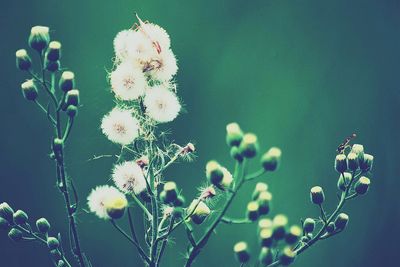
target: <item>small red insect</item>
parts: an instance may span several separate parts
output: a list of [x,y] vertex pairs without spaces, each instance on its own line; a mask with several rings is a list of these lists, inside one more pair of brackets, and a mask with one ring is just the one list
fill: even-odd
[[357,136],[354,132],[353,134],[349,136],[338,146],[337,151],[338,154],[343,154],[345,152],[346,148],[350,147],[349,142]]

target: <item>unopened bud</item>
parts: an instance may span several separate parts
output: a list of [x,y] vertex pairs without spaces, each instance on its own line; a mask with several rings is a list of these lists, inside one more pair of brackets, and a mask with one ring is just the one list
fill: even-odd
[[338,154],[335,159],[335,170],[340,173],[342,173],[346,171],[347,169],[347,165],[346,156],[343,154]]
[[316,187],[312,187],[310,191],[310,197],[313,204],[319,205],[323,203],[325,199],[324,191],[323,191],[322,187],[318,186],[314,186]]
[[106,210],[108,216],[113,219],[119,219],[123,216],[128,205],[128,202],[125,196],[117,197],[110,199],[104,203]]
[[28,219],[28,215],[23,211],[21,210],[17,210],[13,215],[14,223],[18,225],[22,225],[26,223],[27,223]]
[[8,230],[10,226],[9,222],[5,219],[1,217],[0,218],[0,230]]
[[334,224],[335,224],[335,228],[342,230],[347,226],[349,220],[349,216],[348,215],[344,213],[340,213],[336,218]]
[[44,234],[48,233],[48,232],[50,229],[50,223],[46,220],[48,219],[42,218],[41,218],[36,221],[36,226],[39,232]]
[[177,207],[181,207],[183,206],[185,202],[185,198],[181,195],[179,195],[173,203],[173,206]]
[[226,137],[226,141],[229,146],[239,146],[241,142],[243,137],[243,133],[240,127],[237,123],[229,123],[226,127],[227,134]]
[[164,202],[166,203],[170,203],[174,202],[177,198],[178,195],[176,183],[171,181],[166,183],[165,184],[163,190],[165,193],[165,197]]
[[306,218],[303,223],[303,229],[305,233],[312,233],[314,231],[316,223],[314,219],[310,218]]
[[254,201],[252,201],[248,203],[247,208],[247,218],[252,221],[256,221],[259,217],[259,211],[258,213],[259,206],[258,202]]
[[364,149],[363,145],[357,144],[355,144],[352,146],[351,153],[355,153],[357,156],[360,164],[363,161],[364,157]]
[[239,242],[235,244],[234,248],[234,252],[238,261],[241,263],[245,263],[249,261],[250,259],[250,254],[248,248],[248,246],[246,242]]
[[239,147],[240,152],[243,157],[247,158],[251,158],[255,157],[258,151],[259,147],[256,134],[248,133],[244,135]]
[[359,166],[359,162],[357,154],[356,154],[352,152],[347,155],[347,163],[348,169],[352,171],[356,171],[357,170]]
[[47,245],[50,250],[54,250],[58,248],[60,244],[59,245],[59,240],[57,238],[53,237],[48,237],[47,240]]
[[67,106],[73,105],[74,106],[78,107],[80,102],[79,91],[80,90],[74,89],[67,91],[65,102]]
[[172,212],[172,216],[175,218],[182,218],[183,214],[183,209],[180,207],[175,207]]
[[55,138],[53,141],[53,143],[52,148],[54,153],[57,154],[61,152],[63,148],[64,144],[63,140],[59,138]]
[[296,253],[289,247],[285,247],[282,252],[279,258],[280,259],[280,263],[285,266],[290,265],[294,260],[296,256]]
[[282,153],[280,149],[276,147],[272,147],[263,155],[261,159],[261,163],[263,167],[266,171],[275,171],[279,166],[281,158],[281,155]]
[[64,261],[63,260],[59,260],[57,264],[57,267],[65,267],[66,265]]
[[296,225],[294,225],[290,227],[288,232],[285,237],[285,240],[287,244],[294,244],[298,241],[302,234],[302,228]]
[[52,41],[51,43],[50,41],[46,54],[46,59],[50,61],[57,61],[60,59],[61,55],[61,43],[57,41]]
[[240,152],[240,149],[238,147],[234,146],[232,146],[230,152],[230,156],[234,159],[239,162],[242,162],[243,161],[243,157]]
[[282,214],[277,214],[273,219],[273,236],[275,240],[280,240],[284,238],[286,234],[286,229],[288,222],[288,220],[286,216]]
[[364,176],[362,176],[357,182],[355,186],[355,191],[360,195],[366,194],[369,188],[370,184],[370,179]]
[[49,71],[49,72],[53,72],[53,73],[60,70],[61,69],[61,65],[60,61],[52,61],[46,60],[45,63],[45,69]]
[[262,218],[264,219],[260,219],[258,223],[258,230],[260,231],[264,229],[271,229],[273,225],[272,220],[267,218]]
[[16,65],[18,69],[25,71],[30,69],[32,65],[32,62],[30,57],[25,49],[21,49],[17,51],[16,52]]
[[326,230],[328,234],[329,232],[329,234],[334,232],[335,230],[335,226],[334,222],[331,222],[327,225]]
[[[189,207],[187,213],[192,215],[190,217],[192,221],[196,224],[200,224],[204,222],[204,220],[208,217],[211,212],[211,211],[207,205],[202,201],[198,202],[198,200],[194,200]],[[194,212],[193,210],[194,208]]]
[[23,238],[23,233],[19,230],[15,228],[12,228],[8,233],[8,237],[15,242],[18,242],[22,240]]
[[22,83],[21,87],[23,95],[27,100],[34,101],[38,96],[38,91],[36,86],[33,80],[28,80],[23,83]]
[[215,161],[209,161],[206,166],[206,175],[209,182],[217,186],[222,182],[224,174],[223,175],[223,171],[220,165]]
[[40,52],[47,47],[50,41],[49,30],[49,28],[44,26],[36,26],[32,27],[31,32],[29,38],[29,43],[30,47]]
[[259,233],[260,243],[262,247],[271,247],[273,243],[274,240],[273,235],[273,230],[270,228],[264,228],[266,229],[262,229]]
[[374,158],[372,155],[368,154],[364,154],[364,159],[360,162],[360,166],[361,170],[365,171],[363,172],[369,171],[371,170],[373,166],[373,162]]
[[223,178],[219,186],[219,188],[225,190],[230,188],[232,184],[233,180],[232,174],[225,168],[223,167],[222,166]]
[[9,203],[4,202],[0,204],[0,217],[3,218],[10,223],[14,222],[13,221],[13,217],[14,211],[8,204]]
[[59,86],[62,91],[66,92],[75,88],[75,76],[73,72],[69,71],[64,71],[61,76],[59,83]]
[[257,200],[259,197],[260,193],[264,192],[268,190],[268,186],[267,184],[262,182],[258,182],[256,185],[252,195],[252,199],[255,200]]
[[259,208],[258,210],[260,215],[265,215],[269,213],[270,209],[270,203],[272,199],[272,195],[270,192],[266,191],[260,193],[257,201],[259,206]]
[[69,105],[66,110],[67,115],[71,118],[72,118],[76,116],[78,112],[78,108],[77,107],[73,105]]
[[348,186],[352,178],[352,174],[347,172],[344,172],[342,176],[342,174],[340,174],[337,185],[338,189],[342,191],[345,191],[347,186]]
[[273,255],[271,249],[267,248],[268,247],[263,247],[260,252],[259,258],[259,262],[264,266],[270,265],[273,261]]

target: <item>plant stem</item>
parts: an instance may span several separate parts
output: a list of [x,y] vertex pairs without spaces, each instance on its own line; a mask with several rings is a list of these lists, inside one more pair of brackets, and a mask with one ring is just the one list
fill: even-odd
[[150,220],[151,220],[153,216],[152,215],[139,199],[137,197],[135,194],[132,194],[132,196],[136,204],[141,208],[148,218]]
[[[164,239],[161,245],[161,248],[158,256],[156,262],[155,266],[158,267],[160,263],[162,257],[166,247],[167,241],[167,239]],[[169,233],[170,231],[174,225],[174,217],[171,216],[170,222],[168,230]]]

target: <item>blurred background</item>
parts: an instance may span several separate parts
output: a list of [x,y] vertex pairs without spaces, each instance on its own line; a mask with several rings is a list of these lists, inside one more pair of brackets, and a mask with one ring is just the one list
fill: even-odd
[[[68,234],[62,198],[55,186],[54,167],[48,156],[50,149],[50,129],[44,115],[32,104],[23,99],[19,84],[29,76],[15,69],[15,50],[26,47],[31,25],[46,25],[50,27],[52,37],[62,42],[63,54],[62,64],[75,72],[83,104],[67,149],[68,174],[75,179],[81,199],[79,226],[83,246],[94,266],[142,266],[134,249],[107,223],[86,212],[86,197],[93,186],[108,183],[113,162],[111,158],[89,161],[94,155],[118,153],[118,148],[110,143],[99,131],[100,118],[113,107],[113,98],[109,90],[105,72],[112,67],[113,39],[118,31],[129,27],[135,22],[134,11],[142,18],[159,24],[169,32],[180,69],[177,78],[180,95],[188,112],[183,114],[173,123],[165,125],[173,131],[172,138],[179,143],[195,142],[199,158],[193,163],[176,165],[168,171],[167,178],[177,181],[187,199],[192,199],[197,192],[196,186],[204,183],[204,165],[210,159],[216,159],[226,166],[233,167],[225,142],[225,124],[236,120],[244,130],[257,133],[263,150],[275,145],[283,149],[283,160],[279,171],[261,179],[269,184],[274,197],[272,214],[286,213],[293,224],[308,216],[318,216],[318,209],[309,202],[309,189],[315,185],[324,186],[327,199],[327,209],[332,210],[336,205],[336,183],[338,176],[333,167],[335,150],[345,137],[353,133],[358,135],[355,142],[363,144],[367,152],[375,156],[374,171],[370,193],[348,203],[343,210],[350,215],[350,223],[345,232],[310,249],[297,259],[294,266],[393,266],[400,234],[397,224],[400,220],[398,195],[400,166],[398,162],[400,99],[400,0],[347,0],[325,1],[314,0],[194,1],[92,1],[17,0],[2,2],[0,11],[1,105],[2,122],[0,136],[0,201],[6,201],[16,209],[26,210],[33,221],[43,215],[53,224],[53,233],[61,232],[66,240]],[[238,266],[233,257],[232,248],[235,241],[244,240],[250,244],[255,258],[258,252],[255,225],[236,226],[222,225],[193,266]],[[10,267],[33,266],[52,266],[46,248],[38,244],[13,244],[3,231],[0,236],[0,265]],[[177,231],[176,244],[170,243],[162,266],[181,266],[186,244],[183,231]],[[229,216],[242,218],[254,184],[249,183],[236,200]],[[140,216],[136,216],[136,224],[141,224]]]

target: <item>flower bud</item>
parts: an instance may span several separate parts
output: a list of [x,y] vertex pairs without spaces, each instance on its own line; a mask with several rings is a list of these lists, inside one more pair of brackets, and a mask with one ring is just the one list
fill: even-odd
[[346,186],[349,185],[350,182],[352,178],[352,174],[347,172],[344,172],[343,175],[341,173],[338,180],[337,186],[339,190],[344,191],[346,190]]
[[374,158],[372,155],[368,154],[364,154],[364,158],[360,163],[360,167],[362,171],[366,172],[371,170],[373,166],[373,162]]
[[59,245],[59,240],[57,238],[53,237],[48,237],[47,240],[47,245],[50,250],[53,250],[58,249],[58,248],[60,244]]
[[30,47],[40,52],[47,47],[50,41],[49,30],[49,28],[44,26],[35,26],[33,27],[32,27],[28,42],[29,42]]
[[25,49],[21,49],[17,51],[16,52],[16,65],[18,69],[25,71],[30,69],[32,65],[32,62],[30,57]]
[[258,230],[260,231],[264,229],[271,229],[273,225],[272,220],[267,218],[262,218],[264,219],[260,219],[258,223]]
[[362,176],[357,182],[355,186],[355,191],[360,195],[366,194],[369,188],[370,184],[370,179],[364,176]]
[[236,146],[232,146],[230,152],[230,156],[234,159],[239,162],[242,162],[243,160],[243,158],[240,152],[240,149],[237,147]]
[[301,227],[297,226],[298,225],[294,225],[290,227],[288,232],[285,237],[285,240],[287,244],[292,245],[290,244],[295,244],[299,239],[302,235],[302,231]]
[[[187,212],[188,214],[192,214],[190,217],[192,221],[196,224],[200,224],[204,222],[204,221],[208,216],[211,212],[208,206],[202,201],[201,200],[198,204],[198,200],[194,200],[189,207]],[[197,208],[196,206],[197,204]],[[194,212],[193,210],[194,208]]]
[[125,196],[121,197],[117,197],[110,199],[106,202],[104,204],[108,216],[113,219],[119,219],[123,216],[128,205],[128,202]]
[[326,230],[328,234],[329,232],[329,234],[334,232],[335,230],[335,224],[332,222],[331,222],[327,225]]
[[259,206],[258,211],[260,215],[265,215],[269,213],[270,209],[270,202],[272,199],[272,195],[270,192],[266,191],[262,192],[261,192],[259,196],[257,201]]
[[249,261],[250,259],[250,254],[248,248],[248,246],[246,242],[239,242],[235,244],[234,248],[234,252],[238,261],[241,263],[245,263]]
[[170,203],[174,202],[177,198],[178,196],[177,187],[175,182],[170,181],[170,182],[165,183],[163,190],[165,193],[165,197],[164,202],[166,203]]
[[346,171],[347,169],[347,165],[346,156],[343,154],[338,154],[335,159],[335,168],[337,172],[342,173]]
[[273,237],[273,230],[270,228],[264,228],[266,229],[262,229],[259,234],[260,242],[261,246],[264,247],[271,247],[273,243],[274,238]]
[[325,199],[324,193],[322,187],[318,186],[314,186],[310,191],[310,197],[313,204],[319,205],[323,203]]
[[344,213],[340,213],[336,218],[334,224],[336,229],[343,230],[347,225],[349,220],[349,216],[348,215]]
[[228,189],[231,187],[233,180],[232,174],[225,168],[223,167],[222,166],[223,178],[221,182],[218,187],[223,190]]
[[261,161],[262,167],[267,171],[274,171],[279,167],[281,156],[282,153],[280,149],[276,147],[272,147],[262,156]]
[[75,86],[75,77],[73,72],[69,71],[64,71],[61,76],[59,83],[59,86],[62,91],[66,92],[73,89]]
[[12,228],[8,233],[8,237],[15,242],[18,242],[22,240],[23,238],[23,233],[19,230],[15,228]]
[[273,220],[273,236],[275,240],[280,240],[284,238],[286,233],[286,229],[288,222],[288,220],[286,216],[281,214],[279,214],[275,216]]
[[46,60],[45,63],[45,69],[49,71],[49,72],[53,72],[53,73],[60,70],[61,69],[61,65],[60,61],[54,61]]
[[65,267],[66,265],[64,261],[63,260],[59,260],[57,264],[57,267]]
[[247,208],[247,218],[252,221],[256,221],[259,217],[259,211],[258,213],[259,206],[258,202],[254,201],[252,201],[248,203]]
[[303,223],[303,229],[305,233],[312,233],[314,231],[316,223],[314,219],[310,218],[306,218]]
[[255,157],[258,151],[258,145],[257,136],[251,133],[248,133],[244,135],[239,147],[240,152],[243,157],[247,158],[251,158]]
[[23,225],[23,224],[27,223],[28,219],[28,215],[23,211],[21,210],[17,210],[13,215],[13,219],[15,224],[19,225]]
[[39,232],[43,234],[49,233],[48,232],[50,229],[50,223],[46,220],[48,219],[42,218],[41,218],[36,221],[36,226]]
[[58,138],[56,138],[53,140],[53,144],[52,146],[53,152],[57,154],[61,152],[63,148],[64,144],[63,140]]
[[173,203],[173,206],[176,207],[181,207],[183,206],[185,202],[185,198],[181,195],[179,195]]
[[80,100],[79,95],[79,90],[75,89],[71,89],[73,90],[69,90],[66,95],[66,99],[65,102],[67,106],[73,105],[74,106],[78,107],[79,105]]
[[61,55],[61,43],[57,41],[52,41],[51,43],[50,41],[46,54],[46,59],[50,61],[57,61],[60,59]]
[[352,171],[356,171],[357,170],[359,166],[359,162],[357,154],[356,154],[352,152],[347,155],[347,163],[348,169]]
[[285,266],[290,265],[294,260],[296,256],[296,253],[289,247],[285,247],[282,252],[279,258],[280,259],[280,263]]
[[260,261],[263,266],[266,266],[272,263],[273,261],[273,255],[271,249],[267,248],[268,247],[263,247],[260,252],[259,259],[259,263]]
[[9,223],[13,222],[13,218],[14,210],[7,204],[9,203],[4,202],[0,204],[0,217],[3,218]]
[[38,91],[36,86],[33,80],[27,80],[26,82],[22,83],[21,87],[24,98],[31,101],[35,100],[38,96]]
[[226,137],[227,144],[230,146],[239,146],[241,142],[243,137],[243,133],[240,127],[237,123],[229,123],[226,127],[227,134]]
[[8,221],[1,217],[0,218],[0,230],[8,230],[10,227],[10,225]]
[[256,185],[252,195],[252,199],[255,200],[257,200],[258,199],[261,192],[264,192],[268,190],[268,186],[267,184],[262,182],[258,182]]
[[210,183],[217,186],[222,182],[224,174],[222,169],[220,165],[215,161],[209,161],[206,166],[206,176]]
[[172,212],[172,216],[175,218],[182,218],[183,214],[183,209],[180,207],[175,207]]
[[71,105],[67,107],[66,112],[69,117],[72,118],[76,116],[78,112],[78,108],[76,106],[72,105]]
[[364,149],[363,145],[357,144],[355,144],[352,146],[351,153],[355,153],[357,156],[360,164],[363,161],[364,157]]

